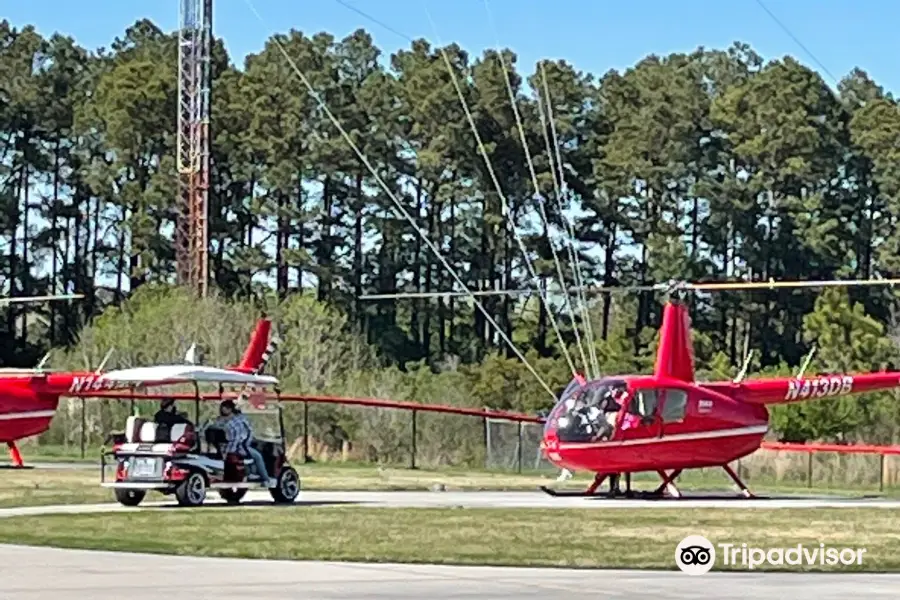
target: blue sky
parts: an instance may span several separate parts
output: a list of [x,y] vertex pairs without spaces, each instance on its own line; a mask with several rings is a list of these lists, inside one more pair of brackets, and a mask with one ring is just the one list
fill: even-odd
[[[539,58],[565,58],[582,70],[600,74],[611,68],[625,69],[647,54],[690,50],[700,46],[724,48],[736,39],[749,43],[767,59],[790,54],[821,72],[812,58],[769,16],[756,0],[638,0],[611,2],[604,0],[489,0],[493,22],[488,16],[483,0],[344,0],[405,35],[449,43],[453,40],[475,54],[499,43],[516,51],[529,72]],[[763,0],[767,7],[834,76],[840,78],[856,66],[862,67],[879,83],[892,91],[900,88],[900,39],[896,34],[900,5],[882,0]],[[325,30],[341,37],[362,26],[372,33],[378,46],[388,53],[408,45],[408,41],[332,0],[251,0],[263,21],[256,16],[246,0],[219,0],[214,9],[214,34],[224,39],[235,61],[261,49],[269,34],[295,28],[308,33]],[[16,25],[35,24],[42,33],[65,32],[87,47],[106,46],[138,18],[148,17],[168,31],[177,27],[179,0],[0,0],[0,16]],[[437,37],[427,13],[437,22]],[[834,85],[830,76],[822,73],[828,83]]]

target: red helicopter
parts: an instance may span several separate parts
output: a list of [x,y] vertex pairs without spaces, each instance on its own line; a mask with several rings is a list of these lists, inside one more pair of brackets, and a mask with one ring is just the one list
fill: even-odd
[[[642,497],[682,496],[673,482],[685,469],[722,467],[747,498],[754,496],[729,464],[758,450],[769,428],[769,405],[885,390],[900,387],[900,372],[806,376],[743,381],[743,374],[731,382],[696,382],[690,320],[688,309],[680,298],[667,300],[664,309],[654,374],[649,376],[610,376],[588,381],[577,372],[546,419],[540,449],[552,464],[570,471],[589,471],[596,475],[586,492],[564,492],[542,487],[546,493],[556,496],[584,496],[601,495],[597,490],[610,477],[610,495],[637,496],[631,489],[631,474],[641,472],[656,472],[663,481],[658,488]],[[689,291],[699,291],[885,285],[900,285],[900,280],[878,280],[767,282],[676,283],[620,288],[593,288],[589,291],[665,291],[671,299]],[[460,293],[396,294],[372,295],[364,298],[383,298],[530,293],[530,289]],[[618,489],[618,478],[625,474],[627,488],[624,494]]]
[[153,366],[107,372],[98,371],[88,372],[56,372],[44,370],[39,366],[33,369],[0,369],[0,441],[8,445],[13,466],[24,467],[22,457],[15,443],[19,440],[40,434],[48,430],[61,397],[90,397],[110,391],[130,389],[144,385],[210,382],[238,385],[250,385],[271,383],[272,378],[258,374],[274,349],[269,340],[271,321],[265,318],[258,320],[240,364],[221,369],[190,364]]
[[[682,496],[673,482],[685,469],[721,467],[737,485],[745,497],[754,496],[729,464],[758,450],[769,428],[769,405],[885,390],[900,387],[900,372],[803,376],[742,381],[742,376],[727,382],[697,382],[694,378],[694,360],[688,310],[679,299],[665,303],[654,374],[650,376],[615,376],[589,381],[577,376],[567,387],[545,423],[541,447],[548,460],[563,469],[595,472],[594,481],[586,491],[570,494],[542,487],[550,495],[594,495],[604,480],[626,474],[626,496],[632,495],[630,474],[650,471],[658,473],[663,482],[648,496]],[[847,281],[681,284],[681,289],[705,290],[841,286],[845,285],[896,285],[900,280],[861,280]],[[618,486],[611,483],[611,495],[618,495]]]

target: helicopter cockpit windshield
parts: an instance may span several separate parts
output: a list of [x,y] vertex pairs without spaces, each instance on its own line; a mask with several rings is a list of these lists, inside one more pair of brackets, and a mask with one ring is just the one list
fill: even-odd
[[554,431],[559,442],[596,442],[610,439],[615,431],[616,417],[622,406],[627,393],[627,386],[624,380],[611,378],[592,382],[582,385],[576,381],[569,384],[547,419],[544,430],[545,435]]

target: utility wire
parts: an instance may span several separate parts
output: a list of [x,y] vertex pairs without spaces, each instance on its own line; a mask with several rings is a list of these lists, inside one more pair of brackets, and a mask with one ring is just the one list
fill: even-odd
[[[357,156],[406,219],[458,284],[472,300],[488,321],[548,393],[556,400],[556,394],[549,386],[484,307],[473,295],[454,269],[449,264],[427,235],[418,225],[408,212],[400,201],[379,175],[366,156],[358,147],[331,111],[300,68],[287,51],[285,45],[276,37],[274,43],[306,88],[309,94],[316,102]],[[264,20],[253,4],[252,0],[245,0],[247,5],[261,23],[265,24]]]
[[762,0],[754,0],[762,9],[798,46],[802,49],[825,74],[829,76],[836,85],[840,82],[816,56],[807,46],[803,44],[801,40],[766,6]]

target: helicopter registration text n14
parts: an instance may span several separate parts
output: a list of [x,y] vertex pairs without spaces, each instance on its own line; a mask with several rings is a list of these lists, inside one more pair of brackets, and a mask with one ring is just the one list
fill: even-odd
[[854,381],[852,376],[824,376],[800,380],[790,380],[788,390],[785,396],[785,400],[828,397],[848,394],[852,391]]
[[78,393],[86,391],[105,391],[114,389],[118,383],[114,380],[109,380],[96,376],[87,376],[83,377],[74,377],[69,388],[69,393]]

